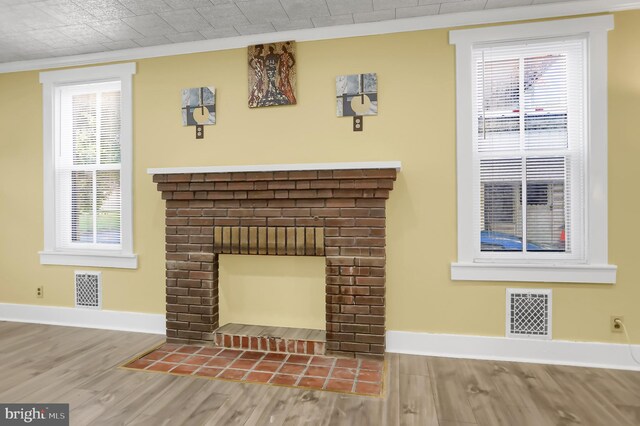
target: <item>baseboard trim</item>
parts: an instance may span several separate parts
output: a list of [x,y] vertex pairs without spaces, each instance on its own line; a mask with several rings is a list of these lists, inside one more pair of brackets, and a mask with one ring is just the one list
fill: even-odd
[[[634,362],[629,353],[628,345],[623,344],[553,340],[518,339],[496,337],[397,331],[386,331],[386,346],[388,352],[441,357],[505,361],[618,369],[640,371],[640,366]],[[22,322],[146,333],[165,335],[165,315],[157,314],[47,306],[0,303],[0,321]],[[636,357],[640,359],[640,345],[632,345]]]
[[31,305],[0,303],[0,321],[5,321],[46,324],[87,328],[105,329],[165,335],[165,315],[133,312],[88,309],[64,307]]
[[[398,331],[386,331],[386,347],[388,352],[455,358],[462,358],[546,364],[618,369],[640,371],[640,366],[634,362],[630,355],[628,345],[624,344],[551,340],[517,339],[498,337],[425,333]],[[640,345],[631,345],[636,356],[640,359]]]

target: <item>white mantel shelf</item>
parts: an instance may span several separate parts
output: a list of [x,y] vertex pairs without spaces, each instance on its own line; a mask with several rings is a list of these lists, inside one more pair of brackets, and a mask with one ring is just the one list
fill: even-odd
[[337,170],[356,170],[379,169],[395,169],[399,172],[401,169],[401,161],[379,161],[377,162],[349,162],[327,163],[276,164],[252,165],[220,166],[186,167],[164,168],[151,168],[147,169],[147,173],[151,175],[169,174],[219,173],[240,172],[264,172],[287,171]]

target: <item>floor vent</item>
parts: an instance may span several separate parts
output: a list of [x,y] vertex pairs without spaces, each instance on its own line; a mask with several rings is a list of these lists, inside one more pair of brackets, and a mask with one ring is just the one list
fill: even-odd
[[76,307],[99,309],[101,308],[101,298],[102,294],[101,283],[101,272],[95,272],[75,271],[75,293]]
[[506,333],[507,337],[523,337],[545,339],[551,339],[552,298],[552,294],[551,290],[528,289],[507,289],[506,312],[507,312],[506,325]]

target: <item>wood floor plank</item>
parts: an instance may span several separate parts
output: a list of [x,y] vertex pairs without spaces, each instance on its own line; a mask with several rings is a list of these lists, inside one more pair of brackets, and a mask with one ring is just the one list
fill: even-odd
[[429,366],[430,377],[435,400],[438,419],[442,420],[471,423],[476,423],[476,419],[468,399],[467,388],[468,384],[463,379],[460,372],[460,366],[464,365],[465,360],[461,360],[435,357],[430,359]]
[[584,424],[575,409],[571,395],[568,395],[557,383],[547,370],[538,365],[533,364],[513,363],[509,363],[509,368],[520,380],[520,388],[515,392],[522,392],[526,389],[525,395],[529,395],[528,400],[538,408],[538,415],[548,424],[556,425],[575,424]]
[[291,389],[280,387],[265,386],[264,392],[265,396],[256,407],[251,415],[244,424],[246,426],[254,426],[267,424],[277,426],[284,424],[289,408],[295,404],[301,392],[299,390],[291,391]]
[[386,355],[387,361],[387,369],[385,372],[386,376],[385,391],[386,402],[383,408],[383,418],[385,426],[393,426],[399,424],[400,420],[400,371],[399,364],[400,355],[391,353]]
[[31,402],[70,403],[71,425],[245,425],[304,425],[323,426],[346,425],[435,425],[444,426],[499,425],[519,426],[572,425],[640,425],[640,372],[586,368],[387,354],[386,393],[380,398],[178,376],[127,370],[117,367],[127,360],[159,343],[162,339],[158,336],[135,333],[42,325],[0,322],[0,360],[4,368],[0,381],[0,401],[5,402]]
[[528,417],[522,415],[522,409],[517,402],[510,398],[508,391],[493,380],[493,367],[485,362],[470,360],[459,363],[459,374],[466,389],[468,400],[478,425],[499,425],[510,426],[515,424],[524,426],[522,421]]
[[382,402],[378,399],[366,397],[353,396],[341,394],[336,394],[336,402],[331,413],[329,425],[361,425],[365,426],[379,424],[382,422]]
[[616,407],[626,418],[630,420],[632,424],[640,425],[640,406],[636,405],[616,405]]
[[[189,415],[185,420],[184,425],[204,425],[211,416],[219,410],[226,403],[229,398],[229,395],[225,393],[221,393],[222,390],[215,381],[205,381],[207,382],[202,391],[203,396],[202,401]],[[154,421],[157,423],[163,420],[156,417],[154,417]]]
[[330,416],[327,414],[332,412],[338,396],[334,393],[317,391],[304,391],[300,397],[297,404],[290,408],[284,421],[282,426],[326,426],[330,425]]
[[148,405],[148,407],[126,423],[130,425],[144,425],[148,426],[167,425],[176,425],[187,424],[193,421],[194,413],[198,412],[205,399],[213,398],[220,401],[220,406],[228,399],[227,395],[205,392],[209,381],[193,378],[183,378],[180,380],[176,380],[174,387],[153,400],[153,403]]
[[70,407],[75,407],[80,405],[90,400],[97,398],[99,395],[97,392],[88,390],[74,388],[65,392],[61,392],[59,395],[50,397],[47,401],[47,403],[65,403],[70,405]]
[[400,374],[399,392],[400,408],[400,425],[414,426],[439,426],[433,393],[429,377],[420,375],[414,375]]
[[2,374],[3,376],[0,382],[0,397],[2,401],[10,402],[10,400],[6,399],[11,397],[11,390],[23,383],[29,381],[40,373],[39,371],[28,367],[20,367],[19,364],[11,365],[3,364],[4,370]]
[[229,383],[229,385],[233,385],[234,389],[230,393],[230,397],[220,408],[217,412],[207,419],[205,425],[244,425],[263,398],[267,398],[266,386],[260,385],[255,385],[239,383]]
[[421,356],[417,355],[401,355],[399,365],[399,370],[401,374],[413,375],[417,375],[428,376],[429,374],[428,357]]
[[581,369],[575,374],[575,368],[571,367],[567,368],[558,366],[545,366],[550,372],[555,381],[564,391],[572,396],[572,405],[575,411],[585,424],[628,425],[635,425],[632,421],[614,405],[611,399],[612,397],[611,393],[590,385],[593,377],[599,375],[595,369]]
[[283,387],[273,387],[271,392],[254,411],[252,415],[245,424],[246,426],[257,425],[268,425],[278,426],[296,424],[319,425],[330,424],[326,416],[327,410],[324,408],[335,402],[338,394],[311,390],[302,390]]
[[130,421],[142,412],[144,408],[176,381],[176,377],[168,375],[147,373],[137,373],[137,376],[130,376],[123,380],[122,385],[103,393],[98,397],[90,400],[78,407],[74,407],[71,416],[72,420],[82,425],[94,424],[126,424],[125,421]]
[[[620,370],[591,369],[587,372],[583,372],[579,369],[572,369],[567,371],[574,376],[585,377],[584,381],[588,386],[595,388],[595,392],[607,394],[612,403],[616,405],[632,405],[638,402],[634,394],[640,392],[640,372],[624,372],[624,375],[619,375]],[[635,379],[630,379],[634,377],[635,375]]]

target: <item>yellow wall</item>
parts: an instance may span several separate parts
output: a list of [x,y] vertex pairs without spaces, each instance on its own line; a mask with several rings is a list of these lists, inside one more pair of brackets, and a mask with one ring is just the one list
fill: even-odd
[[[388,329],[500,336],[504,334],[505,287],[516,286],[554,288],[553,334],[556,339],[599,341],[621,341],[621,336],[609,332],[609,315],[623,315],[636,341],[640,343],[640,269],[636,255],[640,238],[638,191],[640,144],[640,11],[616,13],[616,29],[610,33],[609,243],[610,261],[620,267],[616,285],[529,284],[452,282],[449,278],[449,264],[456,259],[455,117],[454,48],[448,44],[448,30],[434,30],[381,36],[298,43],[298,106],[248,109],[246,49],[140,60],[134,82],[134,243],[140,265],[137,270],[103,269],[104,309],[164,313],[164,230],[163,203],[145,170],[150,167],[384,160],[401,160],[404,165],[388,203],[388,264],[387,285]],[[0,204],[0,302],[72,306],[73,267],[40,266],[37,253],[43,246],[41,92],[37,71],[0,75]],[[227,256],[223,260],[222,279],[223,320],[237,319],[267,300],[273,302],[275,294],[289,304],[301,303],[309,309],[292,310],[290,322],[297,317],[306,324],[322,322],[322,310],[307,304],[310,294],[322,294],[324,272],[317,259],[301,264],[299,259],[255,260],[247,264],[244,258]],[[366,117],[362,134],[352,132],[350,118],[335,118],[334,79],[338,74],[378,72],[381,109],[377,117]],[[206,128],[205,140],[195,141],[193,128],[182,128],[180,116],[180,88],[215,85],[218,91],[218,125]],[[264,308],[247,321],[274,323],[283,318]],[[46,297],[37,300],[34,288],[44,282]]]
[[319,329],[325,330],[325,259],[321,257],[291,257],[235,255],[220,255],[220,286],[219,290],[220,304],[220,323],[224,324],[229,322],[236,323]]

